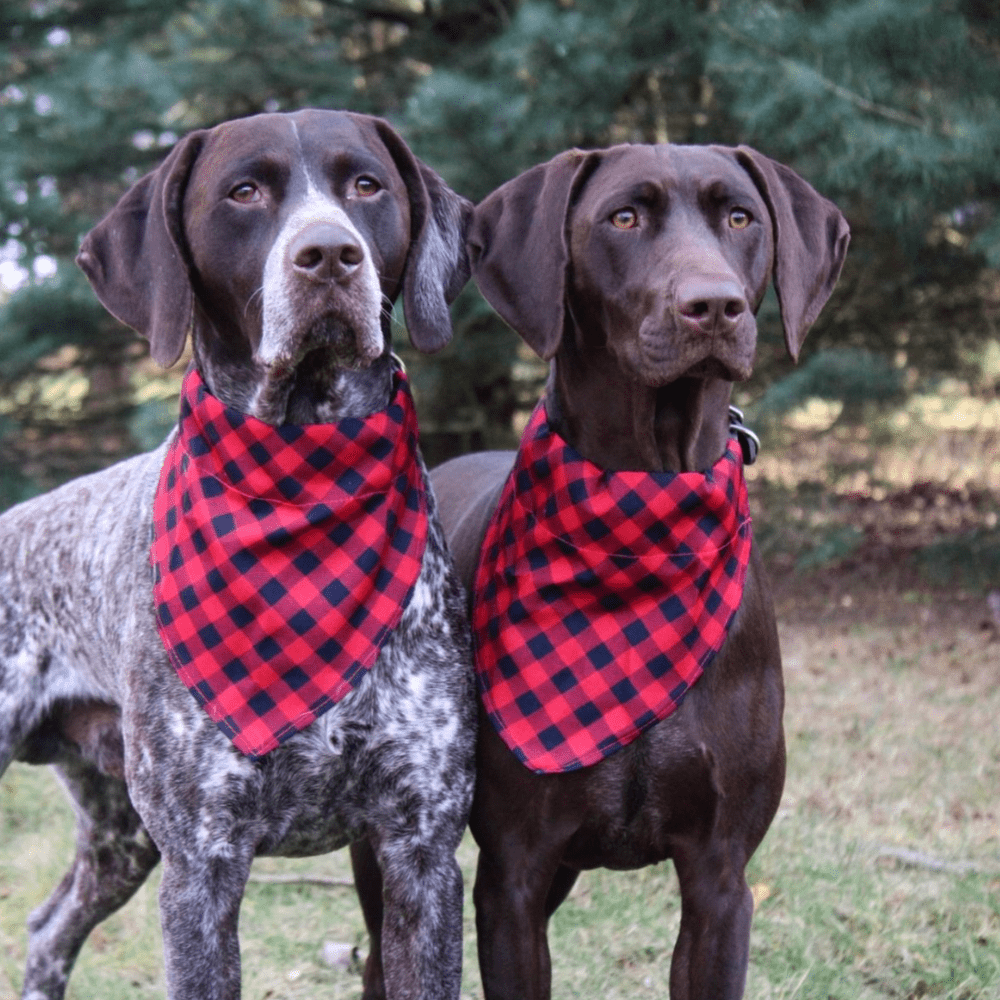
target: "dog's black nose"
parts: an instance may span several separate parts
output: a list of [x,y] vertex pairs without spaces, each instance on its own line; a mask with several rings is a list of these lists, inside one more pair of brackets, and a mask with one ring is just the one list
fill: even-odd
[[736,281],[727,278],[699,277],[688,277],[678,284],[676,300],[678,313],[686,325],[700,332],[711,334],[731,332],[736,326],[748,307],[742,288]]
[[321,282],[337,281],[350,276],[364,260],[364,250],[356,235],[337,223],[317,222],[306,227],[290,243],[288,253],[293,269],[310,280]]

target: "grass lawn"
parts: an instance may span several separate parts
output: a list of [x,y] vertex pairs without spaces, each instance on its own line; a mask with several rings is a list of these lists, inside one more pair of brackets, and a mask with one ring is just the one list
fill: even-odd
[[[912,594],[902,598],[829,592],[813,604],[783,597],[778,585],[787,686],[788,782],[779,815],[749,869],[756,902],[747,997],[823,1000],[936,997],[961,1000],[1000,998],[1000,640],[976,602],[959,602],[947,594]],[[679,919],[675,875],[667,864],[632,873],[587,872],[551,923],[555,997],[592,998],[666,997],[670,955]],[[360,971],[330,967],[319,957],[325,941],[368,948],[360,911],[350,887],[254,882],[248,889],[241,916],[245,1000],[360,998]],[[24,920],[58,881],[73,844],[72,817],[66,799],[48,770],[16,765],[0,782],[0,1000],[17,998],[24,954]],[[94,931],[78,962],[68,995],[74,1000],[132,1000],[163,996],[155,875],[130,904]],[[302,861],[260,860],[254,872],[350,878],[347,853]],[[469,891],[476,849],[467,837],[461,855],[467,885],[464,997],[480,997]]]

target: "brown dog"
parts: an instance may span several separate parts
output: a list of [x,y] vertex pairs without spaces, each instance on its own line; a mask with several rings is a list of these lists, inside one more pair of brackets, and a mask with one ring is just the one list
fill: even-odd
[[[585,459],[604,470],[694,471],[710,469],[727,449],[731,384],[750,376],[756,341],[755,313],[772,278],[777,290],[788,351],[793,357],[837,281],[849,241],[848,227],[838,210],[789,169],[747,148],[659,146],[568,152],[508,182],[477,207],[469,234],[473,274],[486,299],[540,356],[553,361],[544,401],[549,426]],[[738,609],[720,650],[676,711],[600,762],[563,773],[538,774],[521,764],[481,710],[477,784],[470,826],[481,849],[475,889],[479,958],[488,999],[541,1000],[551,994],[546,922],[568,893],[581,870],[600,866],[627,869],[673,859],[683,897],[681,926],[670,969],[673,1000],[719,1000],[743,996],[753,902],[743,873],[776,812],[784,781],[783,682],[772,600],[759,558],[752,552]],[[512,452],[470,455],[445,464],[432,474],[446,533],[464,583],[472,584],[483,538],[514,459]]]

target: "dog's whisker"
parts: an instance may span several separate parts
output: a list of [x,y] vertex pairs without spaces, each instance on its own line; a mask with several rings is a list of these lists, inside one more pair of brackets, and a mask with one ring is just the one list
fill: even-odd
[[405,324],[400,322],[397,318],[395,313],[394,304],[388,297],[383,294],[383,300],[381,312],[382,316],[388,321],[392,332],[402,332],[405,328]]
[[243,312],[243,317],[247,318],[251,307],[256,299],[260,299],[261,303],[263,302],[264,292],[264,287],[263,284],[254,291],[248,299]]

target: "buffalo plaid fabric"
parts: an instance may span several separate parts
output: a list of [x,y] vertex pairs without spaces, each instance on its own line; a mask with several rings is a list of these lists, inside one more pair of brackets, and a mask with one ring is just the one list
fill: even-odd
[[168,451],[154,503],[155,536],[151,551],[156,619],[161,639],[180,678],[218,726],[244,754],[257,759],[315,720],[361,681],[408,602],[419,573],[427,535],[426,499],[416,456],[417,423],[406,377],[397,372],[393,399],[388,408],[365,419],[345,419],[336,424],[274,427],[224,406],[209,393],[197,372],[191,371],[184,381],[178,433]]
[[587,461],[548,427],[543,405],[539,403],[522,438],[520,451],[484,540],[473,588],[473,627],[480,694],[491,721],[508,746],[527,767],[542,774],[569,771],[595,763],[631,742],[638,734],[673,711],[722,646],[742,596],[751,545],[751,526],[739,444],[731,440],[721,459],[705,473],[605,472]]

